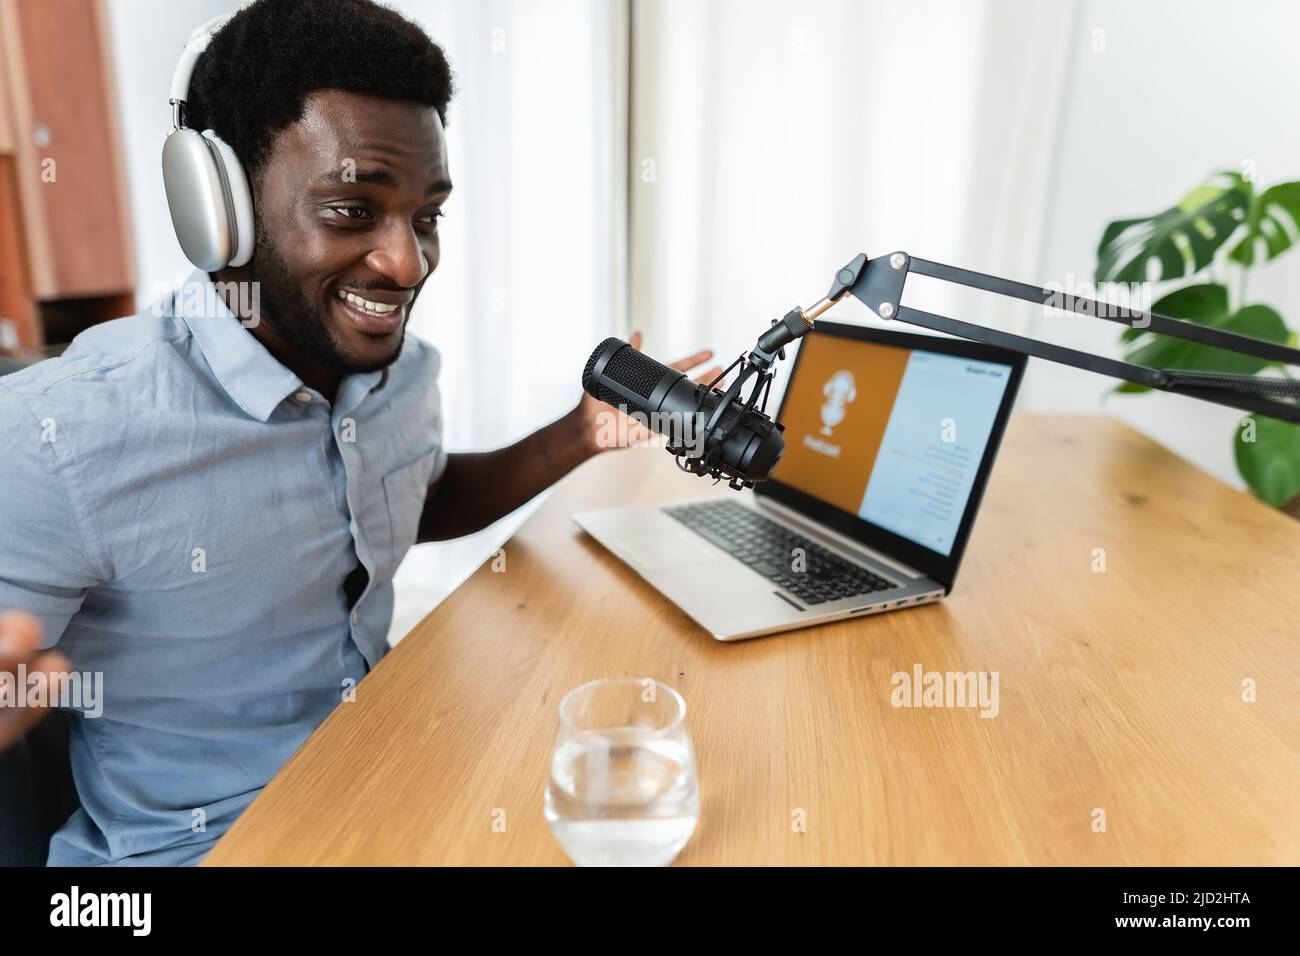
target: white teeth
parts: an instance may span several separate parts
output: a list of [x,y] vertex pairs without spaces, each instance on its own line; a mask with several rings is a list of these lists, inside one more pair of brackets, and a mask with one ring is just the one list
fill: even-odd
[[338,290],[338,297],[368,312],[378,315],[387,315],[400,307],[394,304],[386,304],[367,300],[357,295],[343,290]]

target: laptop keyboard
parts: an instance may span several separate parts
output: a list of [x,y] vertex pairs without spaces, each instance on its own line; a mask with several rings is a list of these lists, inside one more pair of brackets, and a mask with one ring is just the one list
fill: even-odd
[[[663,507],[665,513],[809,605],[813,605],[888,589],[896,584],[842,558],[807,538],[737,502],[722,500]],[[796,548],[803,549],[804,569],[796,572]]]

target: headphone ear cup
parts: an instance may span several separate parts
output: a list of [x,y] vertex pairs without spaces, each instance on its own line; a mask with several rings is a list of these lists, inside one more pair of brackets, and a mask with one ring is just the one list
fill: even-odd
[[173,131],[166,139],[162,153],[163,180],[175,233],[186,256],[196,266],[211,273],[228,265],[233,250],[230,205],[226,199],[225,172],[211,143],[194,129],[182,128]]
[[201,135],[210,142],[222,168],[229,218],[231,258],[227,264],[235,268],[246,264],[252,256],[255,237],[253,203],[247,177],[233,149],[211,130],[207,130]]

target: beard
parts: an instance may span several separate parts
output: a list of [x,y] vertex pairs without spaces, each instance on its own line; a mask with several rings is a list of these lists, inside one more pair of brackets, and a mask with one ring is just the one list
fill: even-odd
[[259,221],[255,243],[255,254],[249,265],[252,280],[258,283],[260,308],[259,319],[264,322],[284,340],[317,365],[347,374],[364,373],[380,370],[392,364],[401,353],[405,334],[405,322],[400,332],[397,346],[391,356],[377,360],[362,360],[348,353],[331,332],[330,325],[301,291],[278,249],[262,229]]

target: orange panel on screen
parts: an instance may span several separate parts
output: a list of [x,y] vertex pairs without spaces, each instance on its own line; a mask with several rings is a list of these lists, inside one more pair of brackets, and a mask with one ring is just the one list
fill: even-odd
[[773,477],[850,513],[858,513],[910,354],[909,349],[814,335],[803,340],[795,376],[791,379],[781,419],[785,424],[786,452]]

